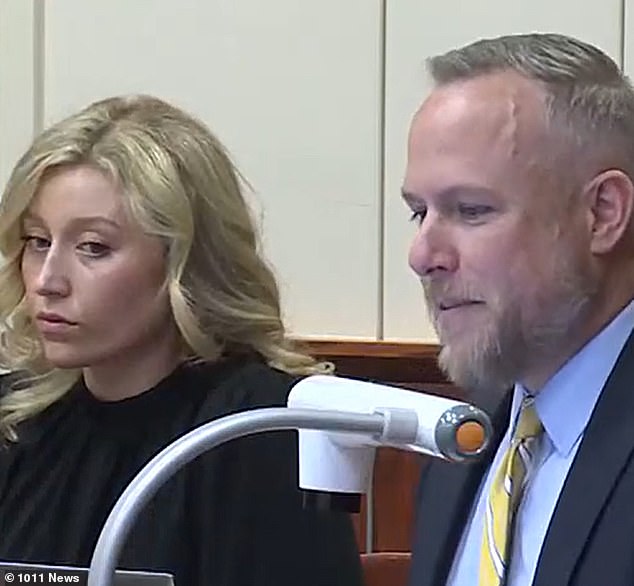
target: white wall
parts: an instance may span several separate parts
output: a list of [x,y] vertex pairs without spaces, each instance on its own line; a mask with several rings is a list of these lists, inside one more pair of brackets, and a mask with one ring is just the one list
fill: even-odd
[[386,128],[385,155],[385,270],[384,335],[387,340],[413,339],[435,342],[436,338],[424,309],[420,283],[407,265],[407,250],[414,233],[414,225],[408,223],[409,213],[399,196],[406,160],[407,127],[413,113],[429,88],[424,68],[424,58],[483,37],[524,32],[555,32],[573,35],[597,45],[619,61],[621,50],[621,0],[527,0],[446,0],[433,2],[417,0],[389,0],[388,4],[386,48]]
[[624,12],[623,35],[623,59],[624,63],[623,65],[625,73],[634,81],[634,0],[624,0]]
[[39,21],[38,9],[32,1],[16,0],[0,0],[0,191],[3,189],[15,160],[29,144],[35,131],[36,120],[34,114],[37,105],[35,97],[35,73],[39,66],[35,58],[37,44],[35,32]]
[[203,118],[229,148],[238,165],[257,192],[251,201],[261,218],[266,250],[279,275],[291,330],[304,336],[436,341],[427,318],[419,283],[407,266],[407,249],[414,230],[398,194],[404,169],[407,127],[412,114],[428,90],[424,69],[424,58],[480,37],[523,31],[550,31],[568,33],[597,44],[619,61],[624,49],[626,67],[634,67],[634,42],[626,32],[634,29],[634,13],[621,5],[634,0],[583,0],[530,0],[320,0],[231,0],[110,0],[103,2],[80,0],[0,0],[0,186],[5,183],[9,170],[36,131],[94,100],[117,93],[142,92],[161,96]]
[[[263,217],[264,244],[280,279],[291,328],[296,334],[376,338],[379,311],[380,109],[380,0],[322,0],[315,2],[244,0],[154,0],[91,2],[84,0],[34,0],[45,6],[43,38],[42,113],[45,126],[106,95],[134,92],[150,93],[165,98],[201,117],[229,148],[240,169],[257,192],[253,204]],[[30,5],[33,0],[10,0]]]

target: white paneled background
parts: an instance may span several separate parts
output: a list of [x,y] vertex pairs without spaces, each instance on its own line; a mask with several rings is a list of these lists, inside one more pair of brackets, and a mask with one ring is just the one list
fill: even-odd
[[106,2],[79,0],[0,0],[0,182],[3,186],[16,159],[39,129],[99,98],[122,93],[139,92],[155,94],[201,117],[227,146],[253,190],[250,200],[261,223],[266,252],[280,279],[288,322],[294,334],[311,337],[436,341],[425,312],[420,286],[407,265],[407,248],[414,229],[398,194],[405,164],[407,129],[412,115],[428,89],[424,68],[425,57],[482,37],[516,32],[547,31],[571,34],[598,45],[630,70],[634,68],[634,17],[627,0],[399,0],[268,0],[110,0]]
[[16,160],[28,146],[37,128],[38,118],[36,114],[35,83],[40,64],[35,54],[38,46],[34,40],[39,21],[36,2],[15,0],[0,0],[0,185],[2,190]]
[[454,0],[387,0],[386,34],[385,165],[384,201],[385,210],[384,231],[385,253],[384,278],[384,335],[386,339],[434,340],[434,335],[425,311],[419,282],[406,265],[408,245],[414,234],[414,226],[407,224],[408,212],[400,197],[400,187],[405,166],[408,125],[413,114],[429,88],[424,67],[424,58],[473,41],[478,38],[525,32],[554,32],[572,35],[597,45],[620,63],[622,42],[622,0]]

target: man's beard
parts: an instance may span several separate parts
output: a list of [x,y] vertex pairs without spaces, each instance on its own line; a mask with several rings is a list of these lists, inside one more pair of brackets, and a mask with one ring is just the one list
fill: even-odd
[[[583,317],[587,312],[596,293],[598,282],[586,267],[564,254],[560,254],[550,287],[541,291],[546,295],[532,299],[534,315],[528,319],[522,308],[523,300],[507,293],[505,299],[486,297],[486,306],[484,310],[490,313],[489,322],[475,331],[466,331],[460,339],[444,340],[442,330],[438,325],[433,297],[437,299],[443,294],[443,290],[426,283],[425,290],[427,305],[439,336],[442,347],[438,360],[439,367],[451,381],[465,390],[480,393],[502,393],[520,381],[533,365],[556,356],[570,340]],[[468,289],[462,297],[466,299],[481,298]]]

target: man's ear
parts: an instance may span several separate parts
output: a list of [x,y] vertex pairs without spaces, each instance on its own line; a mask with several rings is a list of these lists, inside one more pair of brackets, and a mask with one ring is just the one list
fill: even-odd
[[608,253],[620,242],[630,223],[634,204],[634,185],[628,175],[619,169],[611,169],[602,172],[593,178],[586,186],[584,190],[584,200],[588,208],[588,219],[590,231],[590,243],[592,252],[597,254]]

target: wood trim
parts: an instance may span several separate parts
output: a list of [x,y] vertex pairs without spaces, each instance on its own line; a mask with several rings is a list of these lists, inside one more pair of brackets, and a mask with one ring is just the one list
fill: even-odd
[[432,344],[345,340],[312,340],[300,339],[299,342],[307,349],[310,354],[321,360],[327,360],[334,363],[338,373],[347,376],[360,376],[385,382],[448,384],[448,381],[437,365],[439,346]]
[[373,532],[372,539],[373,551],[410,551],[414,525],[417,492],[422,470],[429,462],[429,457],[421,454],[401,451],[389,448],[377,448],[374,468],[372,514],[373,518]]
[[300,339],[298,340],[306,345],[319,355],[356,356],[394,358],[408,358],[435,359],[439,349],[438,345],[432,344],[397,342],[345,340],[322,340]]
[[361,560],[364,577],[365,586],[404,586],[408,583],[408,579],[411,565],[411,552],[377,552],[375,553],[367,553],[361,555]]

